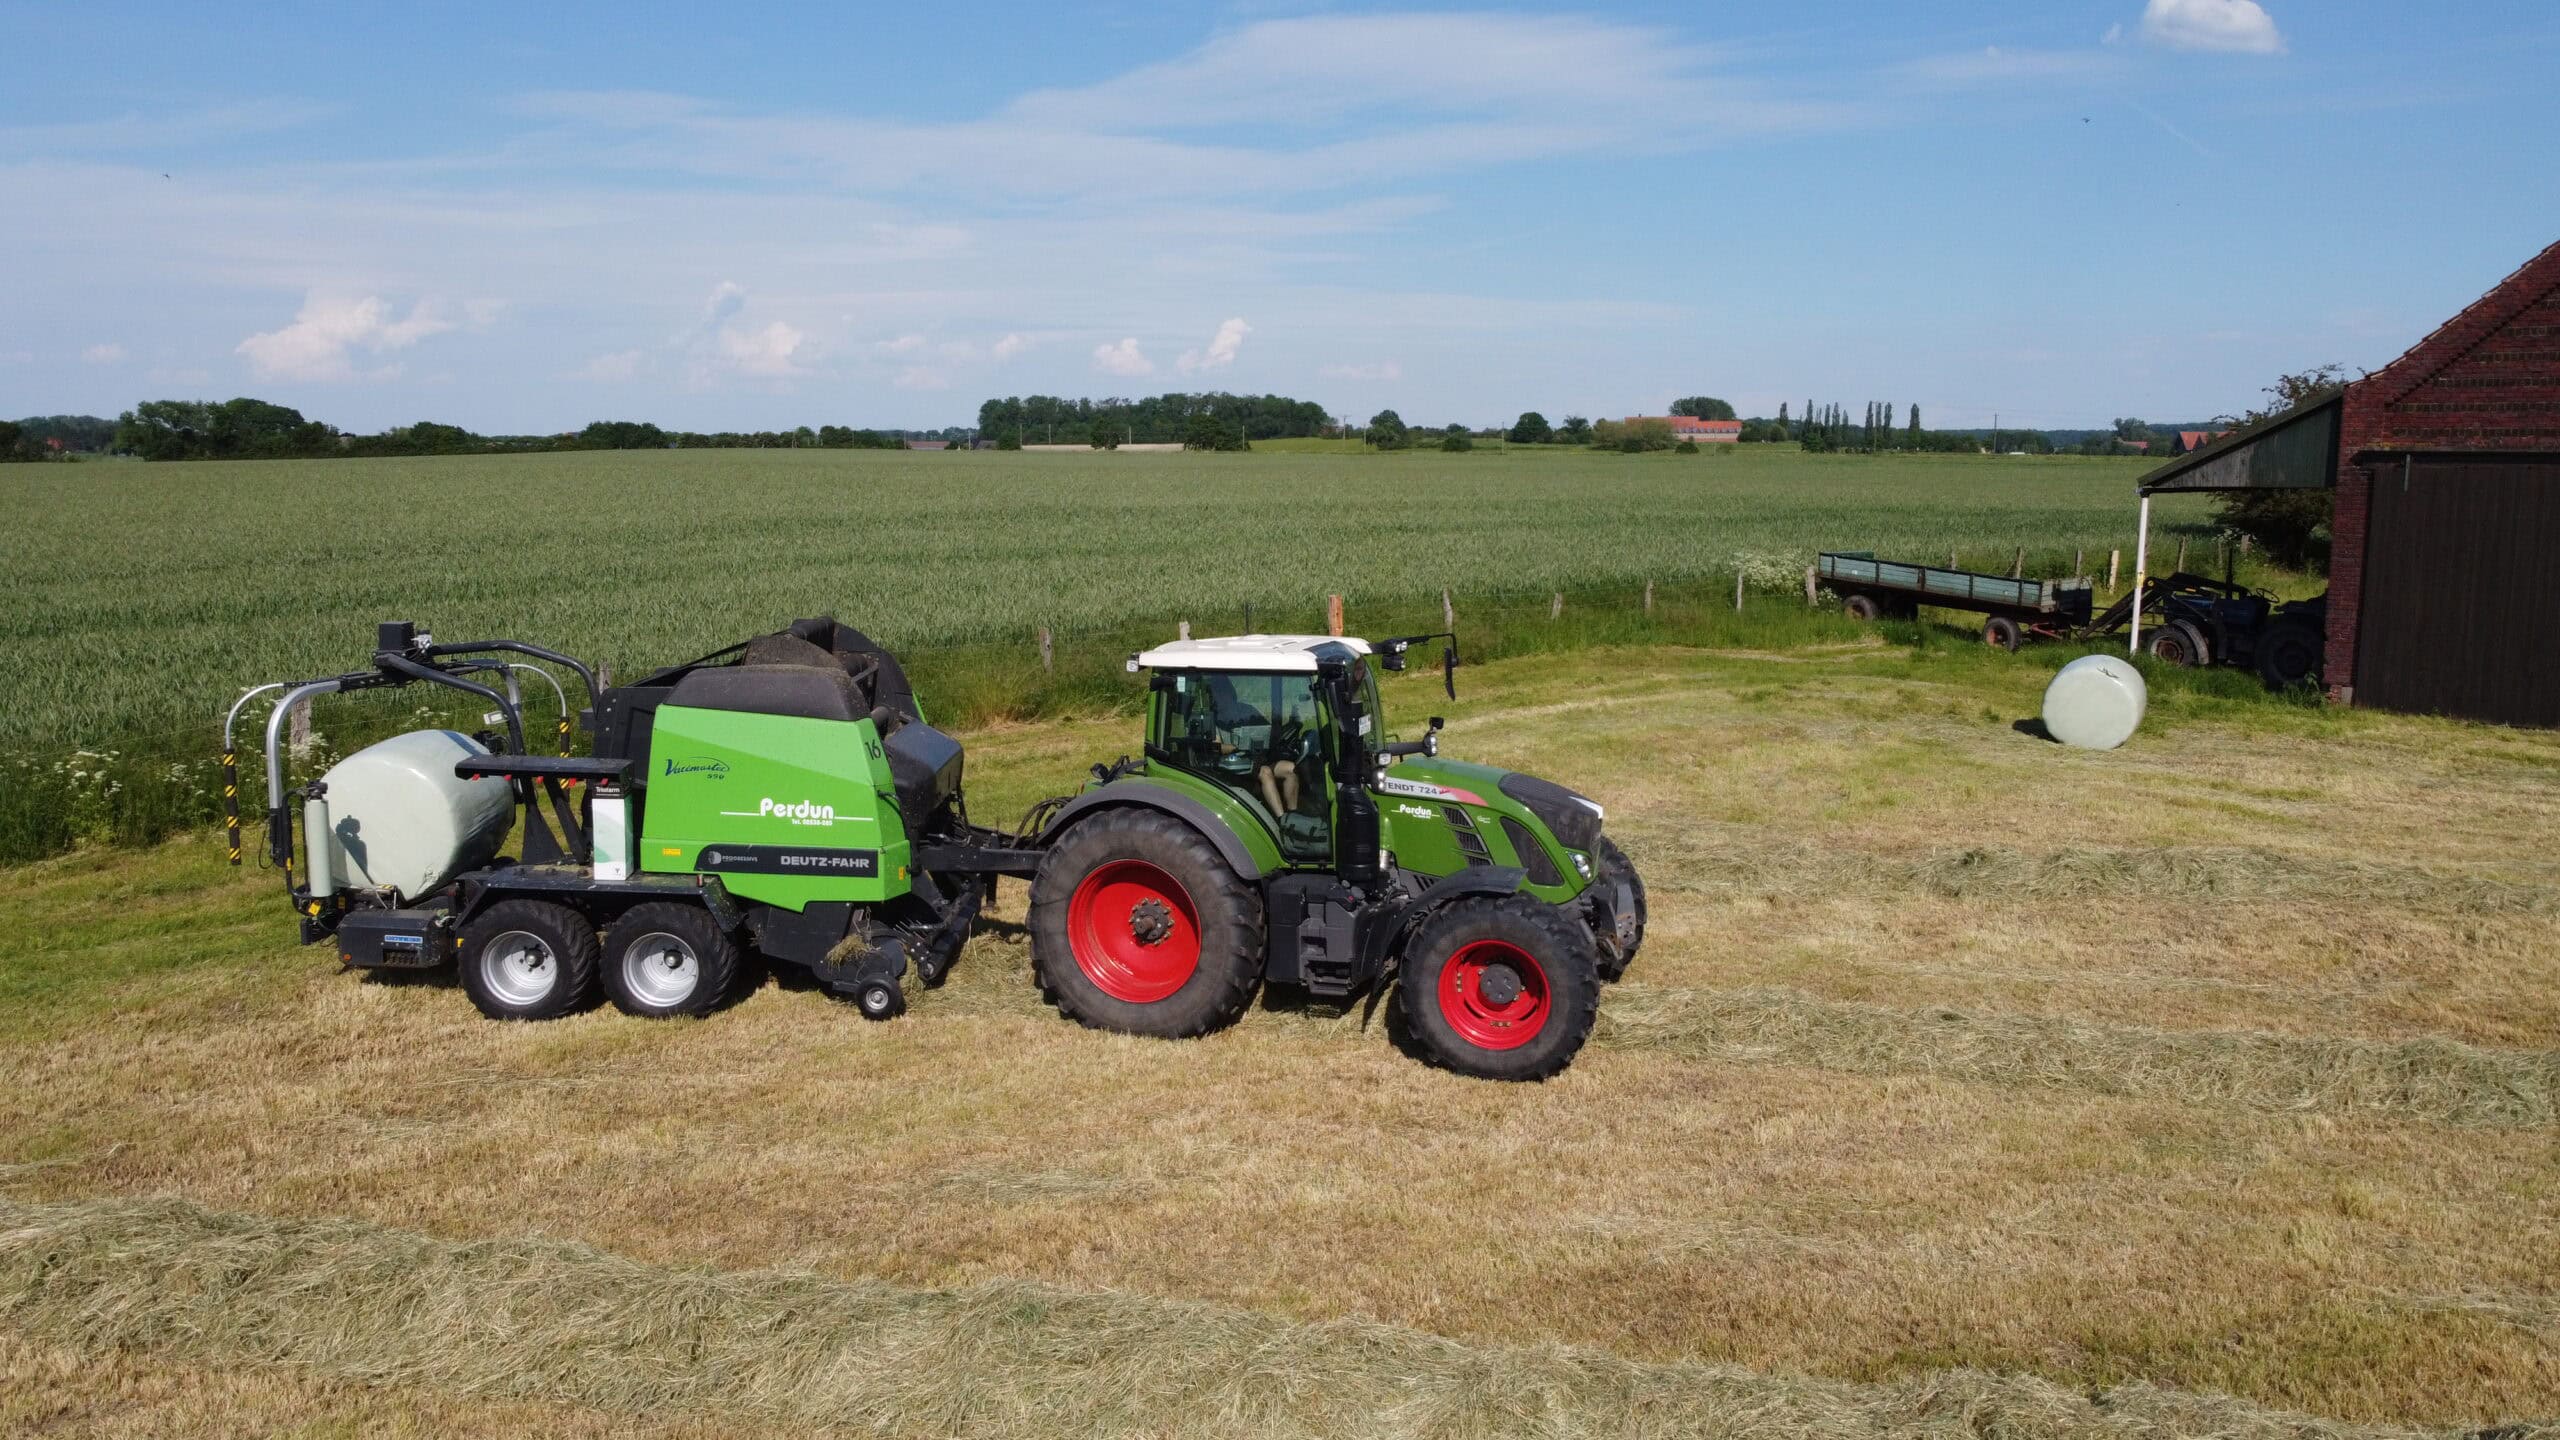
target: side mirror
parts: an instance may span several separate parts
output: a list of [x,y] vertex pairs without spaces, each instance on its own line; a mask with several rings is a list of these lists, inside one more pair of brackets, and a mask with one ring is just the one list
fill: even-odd
[[1455,701],[1454,672],[1459,662],[1454,642],[1444,648],[1443,658],[1444,688],[1449,699]]

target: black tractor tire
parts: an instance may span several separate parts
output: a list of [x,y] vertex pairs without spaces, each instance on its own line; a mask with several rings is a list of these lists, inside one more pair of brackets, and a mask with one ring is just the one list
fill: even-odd
[[739,947],[702,905],[675,902],[649,902],[625,912],[606,929],[602,947],[602,979],[605,992],[616,1010],[640,1018],[702,1017],[740,997],[744,965]]
[[1872,622],[1880,618],[1884,612],[1883,608],[1875,598],[1861,594],[1852,594],[1843,600],[1843,610],[1848,617],[1863,622]]
[[512,1021],[551,1020],[592,1008],[599,999],[599,946],[596,931],[588,919],[569,907],[545,901],[509,900],[490,907],[464,929],[457,946],[460,981],[472,1004],[487,1018]]
[[1983,637],[1986,644],[2005,651],[2014,652],[2019,649],[2024,635],[2016,621],[2004,616],[1992,616],[1985,622]]
[[2263,683],[2272,689],[2283,690],[2302,683],[2318,684],[2325,659],[2325,632],[2308,620],[2288,618],[2269,625],[2258,635],[2255,647],[2256,669]]
[[1595,948],[1585,929],[1562,908],[1516,895],[1461,897],[1429,915],[1405,948],[1396,985],[1394,1018],[1401,1031],[1433,1063],[1467,1076],[1508,1081],[1542,1081],[1566,1069],[1588,1038],[1598,1013],[1600,979]]
[[2145,648],[2154,658],[2167,663],[2193,668],[2209,666],[2212,662],[2211,645],[2197,626],[2187,620],[2172,620],[2155,629]]
[[1164,1038],[1196,1037],[1233,1023],[1250,1004],[1264,973],[1264,907],[1257,889],[1236,875],[1209,839],[1184,820],[1151,808],[1107,809],[1077,824],[1051,845],[1032,882],[1029,916],[1033,966],[1043,997],[1061,1013],[1091,1028]]
[[[1598,948],[1598,963],[1601,980],[1614,984],[1623,977],[1641,947],[1648,916],[1646,893],[1642,879],[1631,861],[1605,833],[1599,840],[1595,853],[1598,863],[1597,885],[1608,887],[1623,877],[1632,892],[1633,906],[1632,935],[1601,936]],[[1595,915],[1595,929],[1600,922]]]

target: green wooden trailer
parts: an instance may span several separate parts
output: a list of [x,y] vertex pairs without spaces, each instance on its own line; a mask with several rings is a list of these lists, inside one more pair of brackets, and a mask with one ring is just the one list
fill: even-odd
[[2092,589],[2085,580],[2039,580],[2008,577],[1878,559],[1873,552],[1821,552],[1817,566],[1819,582],[1842,597],[1845,611],[1857,619],[1914,618],[1922,604],[1985,614],[1985,642],[2014,652],[2026,637],[2066,638],[2087,628],[2092,616]]

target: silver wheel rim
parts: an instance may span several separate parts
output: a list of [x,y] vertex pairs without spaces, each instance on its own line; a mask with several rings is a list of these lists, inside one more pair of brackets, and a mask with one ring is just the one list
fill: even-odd
[[503,1003],[517,1008],[533,1006],[547,998],[559,984],[560,967],[552,947],[539,936],[520,930],[511,930],[494,937],[481,951],[480,970],[486,988]]
[[695,952],[682,938],[665,932],[654,932],[641,936],[624,950],[620,964],[625,989],[633,998],[653,1008],[671,1008],[690,1000],[700,985],[700,964]]

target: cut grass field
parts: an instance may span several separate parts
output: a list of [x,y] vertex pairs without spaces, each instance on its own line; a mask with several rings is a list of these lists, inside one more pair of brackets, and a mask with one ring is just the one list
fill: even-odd
[[[2560,738],[2169,687],[2126,750],[2071,752],[2020,732],[2049,667],[1968,647],[1862,642],[1783,650],[1595,649],[1471,668],[1452,707],[1418,674],[1390,685],[1396,713],[1448,712],[1453,753],[1533,770],[1598,795],[1653,891],[1653,937],[1580,1062],[1549,1085],[1499,1088],[1418,1067],[1366,1015],[1265,1004],[1226,1034],[1176,1045],[1086,1033],[1038,1006],[1019,930],[999,922],[902,1021],[872,1026],[818,992],[770,987],[709,1022],[648,1024],[605,1013],[534,1028],[488,1024],[451,987],[366,982],[293,945],[272,876],[226,872],[204,840],[21,866],[1,888],[0,1153],[0,1418],[66,1416],[72,1434],[201,1427],[232,1406],[263,1432],[415,1413],[486,1433],[608,1433],[641,1416],[662,1434],[1672,1434],[2333,1435],[2459,1429],[2560,1415],[2560,857]],[[1130,745],[1125,718],[991,726],[968,737],[976,808],[1006,814]]]

